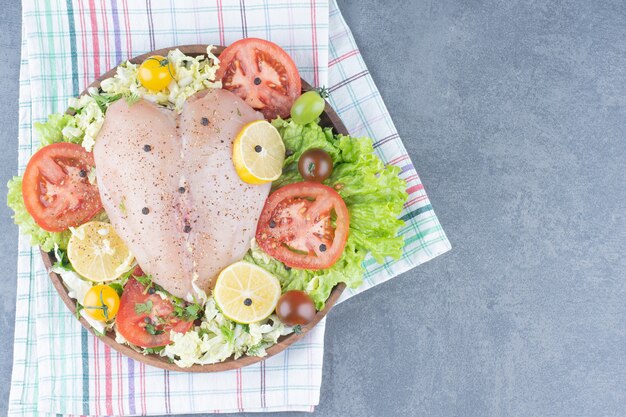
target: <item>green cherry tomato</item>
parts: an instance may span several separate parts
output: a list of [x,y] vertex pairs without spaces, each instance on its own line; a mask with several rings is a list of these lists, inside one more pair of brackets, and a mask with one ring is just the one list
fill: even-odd
[[323,111],[325,107],[325,99],[316,91],[312,90],[304,93],[295,101],[291,109],[291,118],[298,124],[303,125],[311,122],[317,119]]

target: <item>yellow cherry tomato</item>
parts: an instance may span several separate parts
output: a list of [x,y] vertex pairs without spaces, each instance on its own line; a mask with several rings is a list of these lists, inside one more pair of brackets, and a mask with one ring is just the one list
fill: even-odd
[[152,91],[159,91],[167,87],[173,78],[174,72],[174,68],[167,58],[157,55],[147,58],[140,66],[138,72],[138,78],[141,84],[146,88]]
[[94,319],[102,321],[111,321],[116,315],[120,306],[120,298],[115,289],[108,285],[95,285],[87,292],[83,301],[83,306],[86,313]]

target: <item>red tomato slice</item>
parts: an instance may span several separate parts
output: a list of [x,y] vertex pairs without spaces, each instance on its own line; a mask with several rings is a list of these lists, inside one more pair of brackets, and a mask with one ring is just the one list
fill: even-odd
[[97,186],[89,182],[87,176],[95,165],[93,155],[77,144],[67,143],[54,143],[41,149],[31,157],[24,174],[22,186],[22,192],[26,208],[39,226],[45,230],[53,232],[60,232],[71,226],[78,226],[91,218],[102,209],[102,205]]
[[341,257],[348,237],[349,229],[349,215],[347,207],[338,193],[330,187],[316,182],[301,182],[284,186],[270,195],[265,204],[257,226],[256,239],[260,247],[271,256],[290,267],[314,270],[329,268]]
[[136,265],[134,269],[132,270],[131,275],[135,277],[141,277],[145,275],[145,274],[139,265]]
[[219,55],[220,65],[215,78],[222,81],[222,87],[236,94],[243,99],[252,107],[262,112],[266,119],[271,120],[279,116],[284,118],[289,117],[291,108],[295,100],[301,93],[301,80],[297,67],[289,55],[279,46],[274,43],[261,39],[253,38],[246,38],[233,43]]
[[[125,286],[121,298],[116,320],[117,331],[129,342],[135,345],[147,348],[163,346],[170,343],[170,332],[186,333],[193,325],[193,321],[185,321],[173,315],[174,309],[171,301],[162,299],[158,294],[149,294],[141,283],[130,277]],[[152,332],[157,334],[152,334],[147,330],[150,324]],[[151,307],[149,312],[142,311]]]

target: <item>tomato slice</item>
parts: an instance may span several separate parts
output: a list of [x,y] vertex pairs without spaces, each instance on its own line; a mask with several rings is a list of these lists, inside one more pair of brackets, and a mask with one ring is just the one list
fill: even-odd
[[80,145],[69,143],[55,143],[44,147],[32,156],[25,170],[22,186],[22,192],[26,209],[42,229],[53,232],[60,232],[71,226],[78,226],[91,218],[102,209],[102,205],[97,186],[90,183],[87,177],[91,169],[95,166],[93,154],[88,152]]
[[279,116],[285,118],[289,116],[292,105],[301,92],[301,80],[297,67],[291,58],[280,46],[266,40],[254,38],[246,38],[233,43],[219,55],[220,65],[215,78],[222,81],[222,87],[233,92],[243,99],[252,107],[262,112],[266,119],[271,120]]
[[135,277],[141,277],[145,275],[145,274],[142,269],[139,265],[136,265],[134,269],[132,270],[131,275]]
[[290,267],[314,270],[329,268],[341,257],[348,237],[349,229],[349,215],[347,207],[338,193],[330,187],[316,182],[301,182],[284,186],[270,195],[265,204],[257,226],[256,239],[260,247],[271,256]]
[[166,299],[162,299],[158,294],[150,294],[144,286],[131,276],[125,286],[121,298],[116,320],[117,331],[129,342],[135,345],[147,348],[163,346],[170,343],[170,331],[185,333],[193,326],[193,321],[185,321],[175,316],[172,302]]

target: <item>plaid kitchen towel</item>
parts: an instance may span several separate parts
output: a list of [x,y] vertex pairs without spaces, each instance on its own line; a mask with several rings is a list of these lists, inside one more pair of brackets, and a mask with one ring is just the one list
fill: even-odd
[[[408,185],[409,199],[401,216],[406,223],[402,231],[406,244],[403,259],[379,265],[369,258],[365,261],[367,270],[363,287],[345,292],[342,300],[393,277],[450,249],[450,245],[433,211],[422,185],[360,54],[352,36],[334,1],[312,0],[275,1],[265,0],[198,2],[194,0],[146,1],[116,0],[28,0],[23,2],[23,37],[20,79],[19,130],[19,171],[23,171],[29,157],[37,147],[37,138],[32,135],[32,123],[44,120],[49,113],[64,111],[69,98],[77,95],[97,76],[129,57],[167,46],[197,43],[206,44],[228,44],[243,37],[259,37],[271,40],[283,46],[296,61],[303,77],[314,85],[327,85],[331,92],[330,100],[352,135],[366,135],[375,139],[376,152],[387,163],[398,165]],[[261,363],[238,370],[214,374],[192,374],[169,372],[149,367],[118,354],[89,334],[67,310],[52,287],[37,250],[29,247],[28,239],[20,238],[19,248],[14,360],[9,416],[96,415],[118,415],[297,410],[312,411],[319,399],[323,353],[324,321],[299,342],[282,353]]]

